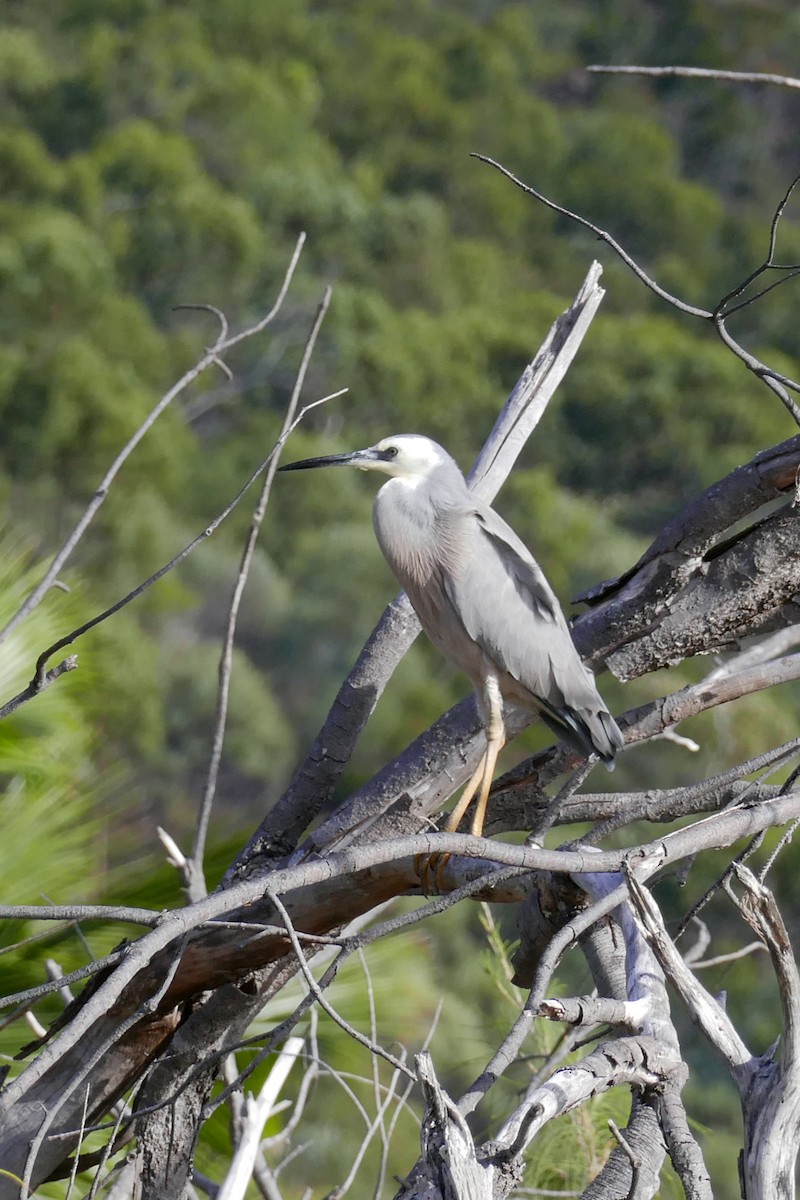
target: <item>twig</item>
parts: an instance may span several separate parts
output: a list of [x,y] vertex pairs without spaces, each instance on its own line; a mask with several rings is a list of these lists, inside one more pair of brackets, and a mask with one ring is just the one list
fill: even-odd
[[590,755],[570,776],[564,785],[549,802],[538,819],[534,823],[531,830],[526,839],[526,844],[536,844],[542,842],[546,833],[557,819],[563,804],[575,794],[584,782],[598,761],[596,755]]
[[[235,508],[252,485],[270,465],[286,440],[287,433],[283,438],[279,438],[270,453],[258,466],[222,512],[196,537],[167,563],[117,602],[54,643],[39,655],[31,685],[35,695],[39,688],[39,681],[44,678],[47,660],[59,650],[73,643],[86,633],[111,617],[138,597],[182,562],[203,542],[214,533]],[[309,411],[323,403],[342,395],[346,389],[342,389],[304,407],[288,432],[290,433]]]
[[708,969],[735,961],[759,951],[763,951],[768,948],[762,942],[750,942],[745,946],[735,951],[705,959],[693,960],[688,963],[693,971]]
[[289,1073],[304,1045],[303,1038],[293,1037],[288,1039],[278,1056],[257,1098],[249,1095],[245,1098],[241,1134],[229,1169],[219,1189],[217,1200],[243,1200],[249,1182],[252,1177],[263,1128],[287,1079]]
[[163,914],[149,909],[108,905],[0,905],[0,920],[70,921],[102,920],[128,923],[154,927],[158,925],[163,918]]
[[[65,1195],[65,1200],[69,1200],[74,1186],[77,1175],[80,1157],[78,1151],[76,1150],[66,1188]],[[90,1089],[90,1085],[87,1084],[84,1095],[83,1108],[81,1118],[81,1126],[79,1138],[79,1145],[83,1141],[87,1120],[87,1115]]]
[[746,72],[682,66],[592,65],[585,68],[589,72],[600,74],[637,75],[653,77],[681,77],[713,80],[726,82],[775,85],[793,89],[800,89],[800,79],[773,73]]
[[530,195],[553,211],[574,221],[590,231],[600,240],[606,242],[646,287],[681,312],[708,320],[712,319],[712,312],[684,302],[664,289],[643,270],[638,264],[608,232],[582,216],[549,199],[530,185],[523,182],[511,171],[493,158],[473,151],[470,156],[496,169],[523,191]]
[[[790,843],[800,822],[794,821],[784,833],[768,858],[759,875],[759,881],[763,883],[770,869],[785,846]],[[782,786],[780,794],[787,794],[794,786],[800,776],[800,766],[797,766],[791,773]]]
[[[260,497],[256,506],[243,550],[230,604],[218,671],[219,679],[210,759],[198,816],[192,853],[184,868],[190,900],[198,899],[207,893],[203,864],[207,834],[216,788],[226,729],[235,635],[241,601],[249,575],[259,533],[265,516],[280,453],[279,448],[269,462]],[[330,304],[332,289],[327,287],[312,323],[278,440],[278,447],[282,445],[293,427],[300,397],[317,338]]]
[[[679,311],[710,322],[723,342],[749,370],[765,383],[781,401],[796,423],[800,426],[800,408],[785,389],[800,391],[800,384],[789,377],[773,370],[742,347],[730,334],[725,324],[726,314],[720,310],[719,305],[711,311],[690,304],[671,294],[646,273],[639,265],[608,232],[579,214],[551,200],[531,186],[523,182],[507,168],[489,156],[473,152],[473,157],[495,168],[518,187],[552,210],[588,229],[599,239],[607,244],[647,288]],[[759,271],[770,264],[766,263]]]
[[350,1036],[374,1055],[379,1055],[409,1078],[415,1078],[406,1065],[372,1039],[365,1036],[342,1017],[328,1001],[310,969],[290,917],[279,896],[267,889],[267,895],[278,911],[283,921],[298,963],[311,993],[327,1014]]
[[[388,1154],[388,1145],[386,1128],[382,1118],[386,1109],[381,1102],[381,1085],[379,1059],[375,1056],[371,1056],[370,1061],[373,1089],[373,1098],[376,1114],[381,1114],[381,1118],[377,1125],[381,1148],[381,1159],[385,1160]],[[363,948],[359,946],[357,953],[366,984],[370,1023],[370,1038],[377,1043],[378,1039],[378,1029],[374,987],[366,956]],[[398,1077],[395,1071],[390,1079],[390,1091],[394,1091]]]
[[63,984],[64,973],[62,966],[55,960],[49,958],[45,960],[45,967],[49,978],[53,981],[59,984],[58,992],[65,1007],[72,1003],[74,999],[74,995],[69,987]]
[[[726,887],[738,864],[742,864],[752,857],[763,841],[765,830],[760,830],[747,845],[732,861],[704,893],[692,906],[679,924],[676,934],[676,939],[682,935],[690,921],[697,919],[698,914],[710,901],[720,888]],[[791,840],[791,836],[796,826],[796,821],[793,821],[788,831],[780,840],[776,849],[767,861],[762,873],[762,881],[786,840]],[[779,790],[778,796],[789,795],[800,775],[800,765],[792,771]],[[765,772],[767,777],[782,764],[777,758]],[[740,803],[747,797],[740,797],[736,803]]]
[[[344,1181],[329,1193],[330,1200],[340,1200],[351,1188],[367,1150],[377,1130],[382,1130],[382,1141],[385,1141],[385,1131],[383,1127],[384,1116],[393,1099],[400,1073],[396,1068],[393,1073],[384,1098],[378,1107],[374,1118],[363,1136],[359,1147],[355,1154],[348,1174]],[[412,1073],[408,1071],[409,1079],[413,1078]]]
[[35,677],[23,691],[0,707],[0,720],[10,715],[23,704],[44,691],[54,682],[63,675],[76,669],[78,665],[78,656],[73,654],[66,658],[54,668],[48,671],[44,675]]
[[639,1179],[641,1171],[641,1160],[631,1147],[614,1120],[609,1118],[607,1122],[613,1136],[628,1158],[631,1165],[631,1180],[628,1195],[630,1197],[636,1197],[638,1193]]
[[57,554],[42,580],[0,632],[0,645],[4,642],[15,628],[35,609],[56,581],[64,564],[72,553],[107,496],[109,490],[121,467],[172,401],[179,395],[212,364],[217,364],[222,354],[244,339],[262,332],[278,313],[286,295],[305,241],[305,233],[300,233],[277,298],[270,312],[256,323],[235,336],[224,338],[228,326],[223,322],[221,332],[215,343],[190,370],[186,372],[158,402],[118,454],[101,481],[84,513]]
[[132,1102],[132,1098],[138,1093],[139,1084],[133,1090],[132,1094],[127,1104],[122,1102],[118,1104],[114,1125],[105,1145],[87,1196],[85,1200],[94,1200],[102,1181],[102,1173],[116,1145],[122,1123],[129,1114],[128,1105]]
[[61,991],[64,986],[79,982],[118,964],[123,960],[126,954],[126,950],[122,949],[95,960],[56,980],[51,980],[46,983],[32,987],[16,993],[0,997],[0,1009],[12,1007],[16,1005],[26,1005],[46,996]]

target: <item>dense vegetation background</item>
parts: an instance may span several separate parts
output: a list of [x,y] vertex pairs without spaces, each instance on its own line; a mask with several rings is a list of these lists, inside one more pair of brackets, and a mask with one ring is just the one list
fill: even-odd
[[[267,337],[246,342],[234,358],[235,383],[210,375],[144,439],[63,578],[72,594],[56,591],[7,649],[0,669],[8,696],[29,676],[36,650],[146,577],[210,521],[272,444],[292,385],[300,351],[325,282],[335,296],[305,390],[307,400],[347,385],[350,394],[319,411],[291,443],[295,456],[365,445],[390,432],[421,431],[441,440],[468,467],[510,386],[596,255],[604,256],[608,296],[572,372],[498,505],[536,551],[562,599],[627,567],[661,523],[698,489],[794,429],[780,404],[704,329],[659,303],[582,232],[537,205],[468,154],[484,151],[551,196],[608,228],[663,284],[687,299],[710,305],[764,257],[771,212],[798,167],[798,94],[684,80],[607,79],[584,72],[590,62],[670,63],[795,73],[800,54],[800,13],[785,3],[501,2],[354,0],[335,5],[297,0],[3,2],[0,50],[0,382],[3,608],[7,612],[80,513],[112,456],[161,394],[211,338],[211,318],[173,306],[209,301],[242,326],[270,307],[299,230],[309,238],[289,299]],[[79,668],[0,730],[0,767],[7,782],[2,854],[6,903],[37,900],[44,861],[52,900],[141,893],[174,901],[178,883],[156,869],[155,824],[182,838],[191,830],[208,754],[220,637],[247,514],[241,511],[179,571],[83,643]],[[283,785],[394,586],[371,536],[371,488],[351,475],[279,481],[242,616],[215,835],[219,868]],[[667,743],[635,751],[622,763],[616,786],[676,784],[721,769],[796,730],[800,693],[790,688],[701,717],[688,732],[702,747],[695,757]],[[416,645],[401,668],[344,783],[349,789],[422,729],[466,688],[427,646]],[[469,1072],[495,986],[478,961],[440,957],[408,999],[407,1038],[419,1037],[435,1002],[430,991],[467,972],[479,979],[452,1069]],[[736,317],[736,333],[768,362],[800,375],[800,334],[793,297],[782,289]],[[712,1074],[692,1110],[732,1136],[708,1138],[706,1149],[722,1197],[735,1195],[736,1110]],[[749,1035],[771,1041],[770,996],[754,962],[721,972]],[[623,687],[603,681],[614,711],[652,694],[658,680]],[[800,226],[789,209],[781,230],[781,259],[800,260]],[[9,990],[34,978],[23,951],[8,969]],[[84,952],[72,938],[58,949],[65,964]],[[718,926],[719,947],[739,935]]]

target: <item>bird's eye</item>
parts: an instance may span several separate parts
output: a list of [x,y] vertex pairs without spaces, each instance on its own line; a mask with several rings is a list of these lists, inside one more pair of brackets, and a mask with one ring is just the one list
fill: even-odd
[[398,448],[395,446],[390,446],[385,449],[384,454],[386,458],[395,458],[398,453]]

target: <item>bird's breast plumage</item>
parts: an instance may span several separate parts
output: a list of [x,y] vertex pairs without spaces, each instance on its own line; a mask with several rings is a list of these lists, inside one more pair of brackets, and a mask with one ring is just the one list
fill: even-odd
[[485,674],[487,661],[482,649],[468,634],[452,603],[453,587],[473,569],[480,532],[476,522],[474,504],[462,480],[463,493],[438,504],[430,489],[404,487],[402,480],[392,480],[381,489],[376,498],[374,509],[375,532],[383,554],[401,585],[405,589],[427,635],[446,657],[459,666],[478,687]]

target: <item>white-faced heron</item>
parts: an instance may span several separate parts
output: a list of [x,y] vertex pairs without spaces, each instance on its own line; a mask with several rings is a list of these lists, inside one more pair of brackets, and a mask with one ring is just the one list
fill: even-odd
[[624,740],[598,692],[593,674],[581,661],[558,602],[540,567],[515,533],[493,509],[472,495],[457,464],[441,446],[424,436],[398,434],[364,450],[303,460],[284,466],[282,472],[345,464],[391,476],[378,492],[374,504],[374,527],[382,552],[410,600],[428,637],[474,684],[485,725],[487,744],[485,754],[448,821],[447,830],[455,830],[474,795],[479,793],[471,831],[480,836],[498,754],[505,743],[503,701],[536,712],[553,731],[586,757],[595,752],[610,767]]

